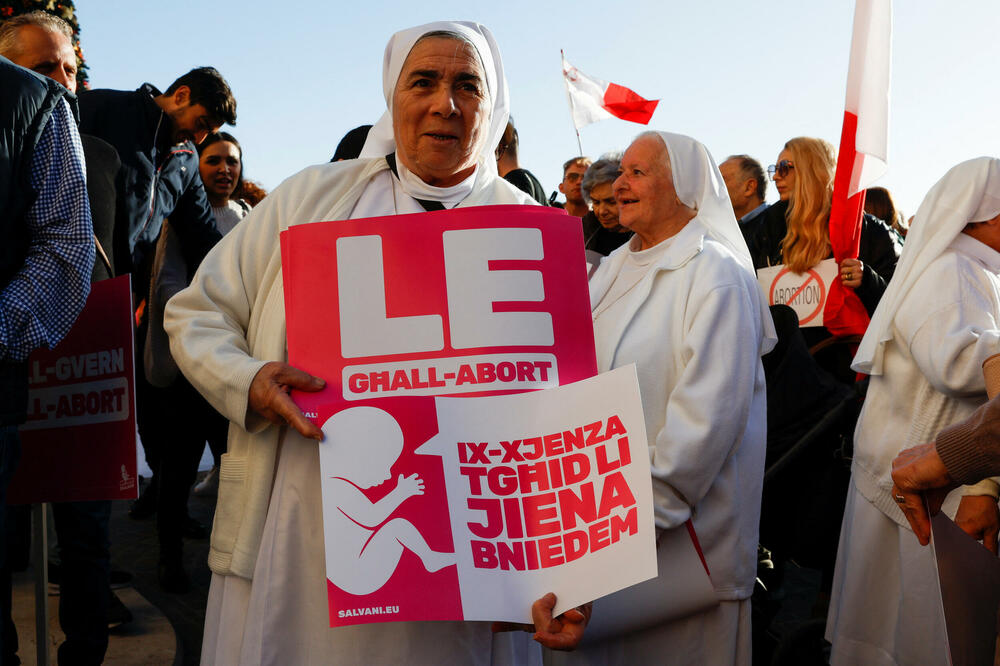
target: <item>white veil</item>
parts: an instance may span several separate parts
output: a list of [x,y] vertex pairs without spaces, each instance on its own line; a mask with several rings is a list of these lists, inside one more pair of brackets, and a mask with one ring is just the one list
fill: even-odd
[[509,93],[499,49],[490,30],[479,23],[463,21],[434,22],[397,32],[390,39],[385,50],[383,68],[383,89],[387,110],[370,131],[360,157],[381,157],[393,152],[395,147],[392,119],[392,98],[396,83],[406,59],[416,42],[423,36],[431,32],[442,31],[457,33],[474,45],[482,62],[491,109],[489,129],[483,134],[482,145],[477,147],[477,163],[493,175],[497,173],[494,149],[499,142],[508,120],[509,112]]
[[958,164],[947,172],[930,190],[919,207],[904,244],[902,253],[892,279],[883,295],[860,344],[852,366],[854,370],[873,375],[882,375],[884,346],[892,337],[893,320],[904,299],[926,267],[947,248],[968,223],[988,220],[1000,213],[1000,160],[988,157],[980,157]]
[[[724,181],[714,160],[707,148],[696,140],[688,136],[666,132],[650,132],[661,137],[667,147],[674,187],[678,198],[682,203],[697,211],[697,218],[706,228],[712,238],[727,247],[751,275],[755,284],[757,279],[752,260],[735,216]],[[762,333],[760,353],[765,355],[778,342],[772,318],[762,291],[758,288],[758,300]]]

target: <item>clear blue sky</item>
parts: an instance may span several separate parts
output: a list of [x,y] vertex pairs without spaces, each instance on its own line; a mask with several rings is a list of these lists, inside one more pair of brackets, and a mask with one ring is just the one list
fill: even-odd
[[[547,3],[506,0],[494,4],[381,0],[354,3],[245,0],[241,2],[76,0],[82,44],[93,88],[133,89],[146,80],[162,88],[193,66],[214,65],[227,77],[238,100],[238,126],[230,130],[244,145],[247,175],[271,189],[304,166],[328,160],[341,136],[356,125],[374,122],[385,108],[381,90],[381,58],[387,38],[396,30],[437,19],[479,20],[495,33],[505,61],[515,121],[521,137],[521,161],[551,192],[561,178],[561,162],[578,153],[560,70],[559,49],[584,73],[626,85],[645,97],[662,99],[649,127],[688,134],[704,142],[720,162],[728,154],[745,152],[770,165],[788,138],[811,134],[839,144],[853,11],[852,1],[804,2],[793,0],[611,3],[585,2]],[[1000,93],[995,82],[1000,55],[1000,3],[990,0],[895,0],[889,170],[879,183],[891,190],[907,216],[912,215],[927,189],[952,165],[977,155],[1000,155]],[[614,118],[581,129],[584,151],[593,156],[623,147],[644,127]]]

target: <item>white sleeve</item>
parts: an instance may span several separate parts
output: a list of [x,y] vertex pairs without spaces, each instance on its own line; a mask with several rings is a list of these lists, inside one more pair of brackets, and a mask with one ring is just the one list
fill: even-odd
[[744,285],[736,284],[707,291],[701,302],[684,322],[683,348],[678,353],[683,366],[667,401],[664,426],[656,436],[652,464],[655,510],[658,526],[669,527],[681,524],[691,516],[691,510],[707,493],[726,462],[742,440],[749,419],[760,359],[758,355],[759,332],[755,339],[752,331],[759,331],[759,313]]
[[[899,333],[908,341],[910,354],[921,372],[936,391],[953,398],[965,398],[985,393],[985,382],[981,364],[989,357],[1000,352],[1000,328],[996,316],[997,306],[985,284],[980,283],[953,261],[931,266],[902,305],[895,321]],[[985,479],[977,484],[962,487],[962,495],[989,495],[996,498],[1000,489],[996,479]],[[944,307],[927,307],[926,289],[948,290],[943,301],[934,301]]]
[[[940,268],[951,268],[950,275],[942,275],[940,270],[928,271],[927,280],[920,280],[901,306],[894,323],[902,338],[907,341],[912,358],[934,389],[950,397],[962,398],[985,392],[985,382],[982,372],[982,363],[990,356],[1000,352],[1000,328],[996,316],[996,302],[976,280],[963,271],[954,269],[956,263],[948,262]],[[944,299],[935,299],[936,307],[928,306],[924,288],[945,289],[950,291]],[[932,279],[938,284],[928,284]]]

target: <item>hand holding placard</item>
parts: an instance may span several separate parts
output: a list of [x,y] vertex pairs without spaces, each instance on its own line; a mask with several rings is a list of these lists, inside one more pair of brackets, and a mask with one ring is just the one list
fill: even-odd
[[550,592],[534,602],[531,609],[533,625],[508,622],[494,622],[491,629],[495,633],[510,631],[523,631],[534,634],[532,639],[549,649],[565,651],[571,651],[578,647],[582,640],[593,609],[593,601],[566,611],[560,615],[553,617],[553,610],[557,602],[556,594]]
[[323,380],[287,364],[273,361],[263,365],[252,380],[248,395],[248,408],[273,423],[280,425],[288,424],[304,436],[311,439],[322,440],[323,436],[320,428],[306,418],[289,396],[289,392],[294,389],[310,392],[321,391],[327,383]]

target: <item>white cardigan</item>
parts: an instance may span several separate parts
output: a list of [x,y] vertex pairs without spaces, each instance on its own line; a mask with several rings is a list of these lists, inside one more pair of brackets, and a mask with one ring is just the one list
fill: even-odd
[[[293,225],[348,218],[370,179],[389,168],[384,158],[370,158],[313,166],[289,178],[268,196],[206,256],[190,286],[170,300],[166,308],[165,327],[170,337],[170,349],[180,369],[205,398],[234,424],[229,431],[228,452],[222,456],[218,497],[208,561],[213,573],[252,578],[270,498],[278,444],[284,430],[248,411],[248,390],[255,375],[267,361],[288,362],[279,233]],[[460,207],[497,204],[536,204],[532,199],[500,178],[483,173]]]
[[[901,526],[910,529],[907,520],[891,497],[891,462],[902,449],[932,441],[942,428],[964,420],[987,399],[981,363],[1000,349],[1000,253],[961,232],[946,251],[929,264],[898,309],[892,324],[892,339],[885,344],[882,375],[872,377],[854,437],[853,481],[862,495]],[[959,495],[997,495],[997,482],[989,480],[954,491],[944,509],[953,516]]]
[[[596,350],[600,372],[635,362],[639,379],[652,467],[656,523],[659,528],[672,528],[691,518],[698,534],[717,593],[722,600],[746,599],[751,595],[756,573],[758,531],[766,435],[766,403],[764,371],[759,356],[762,334],[760,301],[763,297],[755,278],[726,247],[710,238],[696,216],[671,241],[670,247],[625,296],[624,316],[596,318],[595,327],[611,326],[600,336],[615,342]],[[628,253],[628,244],[613,252],[602,264],[590,282],[592,308],[596,307],[613,283]]]

